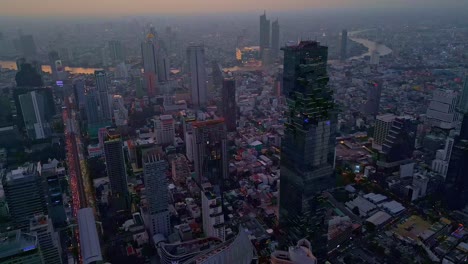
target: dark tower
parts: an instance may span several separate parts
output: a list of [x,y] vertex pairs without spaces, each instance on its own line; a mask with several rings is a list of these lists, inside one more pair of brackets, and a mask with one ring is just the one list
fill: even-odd
[[341,43],[340,47],[341,51],[340,54],[340,59],[341,61],[345,61],[347,57],[347,48],[348,34],[347,30],[343,30],[341,36]]
[[459,210],[464,208],[468,203],[468,179],[467,175],[468,169],[468,114],[464,113],[460,134],[455,139],[450,158],[449,165],[445,182],[446,207],[452,210]]
[[377,81],[373,82],[369,82],[367,85],[367,100],[364,106],[364,112],[375,117],[379,112],[380,103],[382,88],[382,82],[380,81]]
[[234,78],[226,78],[223,80],[222,93],[222,100],[223,116],[225,120],[226,126],[228,132],[232,132],[236,131],[237,125],[236,126],[237,117],[236,94],[236,82]]
[[314,211],[315,205],[314,201],[316,196],[326,189],[334,186],[335,181],[334,172],[336,129],[337,115],[334,109],[334,102],[332,91],[328,85],[329,79],[326,68],[327,62],[328,48],[314,41],[303,41],[296,45],[282,48],[284,55],[283,90],[288,106],[286,127],[282,141],[281,152],[280,199],[279,219],[281,228],[293,240],[305,234],[295,234],[295,220]]
[[272,54],[275,59],[278,57],[280,49],[279,44],[279,37],[280,31],[278,19],[272,23],[272,35],[271,39],[272,47]]
[[116,207],[122,210],[129,209],[129,199],[127,183],[127,176],[126,172],[124,155],[122,145],[122,140],[120,135],[114,129],[109,129],[107,137],[104,143],[104,151],[108,178],[109,178],[112,195],[113,200],[116,202]]
[[260,16],[260,58],[263,58],[263,50],[270,47],[270,22],[271,21],[267,20],[266,13],[265,11],[264,14]]

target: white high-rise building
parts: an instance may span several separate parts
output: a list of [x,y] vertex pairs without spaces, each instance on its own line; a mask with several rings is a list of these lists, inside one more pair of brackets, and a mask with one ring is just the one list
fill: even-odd
[[46,215],[35,215],[30,222],[30,233],[37,236],[39,246],[45,263],[49,264],[61,264],[62,260],[60,254],[61,251],[58,236],[58,234],[54,231],[51,219]]
[[212,187],[210,183],[204,183],[202,186],[201,197],[202,195],[202,212],[203,228],[204,232],[207,237],[216,237],[224,241],[225,239],[225,234],[224,215],[222,209],[221,199],[212,192]]
[[168,185],[166,173],[168,169],[167,161],[162,156],[162,154],[152,150],[143,157],[143,167],[145,186],[145,190],[148,203],[148,217],[149,223],[145,223],[150,231],[150,235],[153,236],[160,233],[166,237],[170,234],[171,227],[170,222],[170,216],[168,208]]
[[459,115],[456,111],[458,100],[458,93],[451,90],[438,89],[433,92],[433,96],[426,113],[427,117],[427,121],[434,127],[438,127],[442,129],[454,129],[457,125],[459,119]]
[[448,138],[447,138],[445,147],[446,148],[437,150],[436,154],[436,158],[432,161],[431,169],[436,172],[440,175],[444,177],[446,177],[449,165],[449,163],[454,143],[454,138],[450,137]]
[[121,95],[113,95],[113,111],[114,121],[116,126],[123,126],[128,124],[128,111],[125,106],[123,98]]
[[108,91],[107,79],[105,71],[101,70],[96,70],[95,73],[96,84],[97,90],[99,94],[100,119],[103,121],[108,121],[112,119],[112,116],[110,100],[109,96]]
[[46,115],[45,110],[47,102],[44,95],[35,91],[33,91],[25,94],[19,95],[19,100],[23,117],[23,119],[28,136],[33,139],[42,139],[46,138],[51,135],[52,130],[50,124],[46,119]]
[[192,104],[197,108],[206,105],[207,99],[207,79],[205,65],[205,51],[203,46],[190,46],[187,48],[188,66],[190,77],[190,84]]
[[376,117],[376,123],[375,125],[373,139],[374,139],[372,148],[376,149],[381,150],[382,146],[385,141],[385,139],[392,126],[394,120],[395,120],[396,116],[392,114],[385,114]]
[[175,134],[175,129],[174,120],[172,116],[170,115],[161,115],[160,117],[155,120],[154,124],[155,126],[156,140],[158,144],[166,145],[167,144],[174,144]]

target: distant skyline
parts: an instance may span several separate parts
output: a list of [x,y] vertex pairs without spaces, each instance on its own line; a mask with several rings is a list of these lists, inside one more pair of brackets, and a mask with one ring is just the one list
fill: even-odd
[[61,16],[65,15],[84,16],[106,16],[129,15],[168,14],[201,14],[223,12],[221,13],[234,12],[261,12],[265,10],[273,12],[284,11],[289,11],[309,9],[338,8],[379,8],[383,9],[388,8],[394,9],[419,8],[440,8],[444,9],[451,8],[467,8],[466,0],[347,0],[291,0],[287,1],[281,0],[238,0],[234,1],[212,0],[99,0],[83,0],[75,1],[53,0],[5,0],[0,2],[0,15],[15,16],[29,16],[33,15],[46,16]]

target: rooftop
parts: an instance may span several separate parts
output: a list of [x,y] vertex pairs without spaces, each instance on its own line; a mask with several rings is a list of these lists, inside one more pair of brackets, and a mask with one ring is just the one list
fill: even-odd
[[29,234],[23,233],[19,230],[16,230],[0,234],[0,259],[9,257],[24,252],[33,250],[37,248],[37,237]]
[[12,170],[6,174],[6,180],[9,181],[17,180],[22,178],[29,177],[33,175],[35,175],[37,168],[36,170],[36,165],[32,163],[27,163],[22,166]]

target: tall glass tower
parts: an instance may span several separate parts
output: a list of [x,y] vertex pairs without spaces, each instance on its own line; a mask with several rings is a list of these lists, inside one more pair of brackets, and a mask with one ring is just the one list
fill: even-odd
[[283,90],[288,106],[285,134],[282,140],[281,157],[280,198],[279,218],[281,227],[289,236],[293,232],[295,219],[308,214],[313,211],[315,207],[314,198],[322,191],[334,185],[335,138],[337,117],[334,107],[332,92],[328,85],[329,78],[326,69],[328,48],[314,41],[303,41],[296,45],[282,48],[284,56]]
[[264,14],[260,16],[260,46],[260,58],[263,58],[263,50],[270,47],[270,20],[268,20],[266,16],[266,12],[264,12]]

